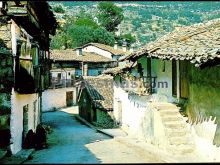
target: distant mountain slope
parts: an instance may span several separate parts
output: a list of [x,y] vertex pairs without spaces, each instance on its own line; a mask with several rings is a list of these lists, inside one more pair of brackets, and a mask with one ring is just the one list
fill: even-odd
[[[125,18],[119,27],[120,33],[124,34],[129,32],[136,36],[138,46],[143,45],[160,37],[168,32],[172,31],[175,27],[185,25],[189,25],[217,18],[220,18],[220,2],[216,1],[190,1],[186,2],[174,1],[123,1],[112,1],[119,6],[123,8]],[[52,6],[58,3],[64,4],[68,15],[74,15],[82,9],[86,12],[95,15],[96,13],[96,6],[98,1],[60,1],[55,2],[49,2]]]

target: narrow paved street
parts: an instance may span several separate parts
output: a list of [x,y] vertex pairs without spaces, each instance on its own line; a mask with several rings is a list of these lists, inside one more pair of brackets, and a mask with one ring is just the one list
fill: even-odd
[[118,142],[101,133],[97,133],[92,129],[81,123],[75,119],[74,114],[68,113],[68,111],[57,111],[51,112],[43,113],[43,123],[52,127],[53,131],[52,133],[48,135],[48,142],[49,148],[33,152],[33,158],[24,162],[24,164],[29,163],[67,163],[127,163],[131,162],[136,163],[161,162],[164,162],[157,158],[152,154],[146,155],[138,153],[133,150],[125,145]]

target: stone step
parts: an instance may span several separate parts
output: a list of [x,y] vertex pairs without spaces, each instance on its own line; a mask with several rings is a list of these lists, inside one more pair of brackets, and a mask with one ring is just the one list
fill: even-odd
[[177,105],[166,103],[157,103],[153,105],[155,106],[154,107],[158,109],[180,109],[180,107],[175,106]]
[[170,110],[166,109],[168,110],[161,110],[159,111],[161,116],[163,117],[164,116],[176,116],[180,115],[179,111],[175,110]]
[[170,151],[176,154],[185,154],[183,155],[187,154],[190,154],[194,152],[195,151],[195,147],[192,145],[177,145],[179,146],[175,145],[169,145],[167,148],[168,151],[170,152]]
[[166,129],[165,135],[166,133],[167,137],[172,137],[183,136],[191,134],[190,133],[189,131],[180,129],[176,129],[179,131],[173,131],[172,129],[168,130],[170,129]]
[[179,115],[177,116],[173,116],[175,115],[171,116],[163,115],[165,116],[161,116],[161,118],[163,122],[174,121],[179,121],[183,120]]
[[165,122],[164,124],[165,128],[172,128],[177,129],[180,128],[178,129],[186,128],[186,125],[184,123],[177,121],[171,121],[169,122]]
[[178,137],[172,137],[168,138],[169,144],[174,145],[188,145],[192,144],[193,145],[191,140],[190,140],[189,136],[180,136]]

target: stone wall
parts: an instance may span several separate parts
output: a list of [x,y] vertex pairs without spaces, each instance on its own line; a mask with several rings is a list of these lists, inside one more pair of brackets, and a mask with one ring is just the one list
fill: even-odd
[[[188,103],[186,107],[186,112],[189,118],[192,123],[201,123],[206,120],[210,118],[210,116],[212,116],[213,120],[215,116],[216,118],[217,128],[215,134],[213,143],[214,142],[218,147],[220,144],[220,81],[219,83],[220,77],[220,68],[219,66],[202,69],[196,68],[193,66],[191,66],[189,74],[189,79],[190,85],[189,98]],[[210,129],[207,127],[200,127],[201,136],[203,135],[201,134],[210,134]],[[213,139],[208,139],[211,140]]]
[[0,25],[0,92],[9,93],[11,92],[11,87],[12,89],[14,79],[13,64],[13,58],[10,50],[11,48],[11,37],[10,24],[6,24],[4,25]]
[[7,48],[10,49],[12,48],[11,32],[11,24],[9,23],[7,24],[0,24],[0,37],[1,41],[3,41]]

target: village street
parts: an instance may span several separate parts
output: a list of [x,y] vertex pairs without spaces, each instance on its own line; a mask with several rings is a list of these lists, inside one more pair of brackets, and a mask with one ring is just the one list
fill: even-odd
[[164,162],[155,156],[151,154],[147,155],[148,154],[138,153],[130,147],[127,146],[101,133],[96,132],[92,129],[81,123],[75,119],[74,114],[68,113],[68,111],[57,111],[51,112],[43,113],[43,123],[52,127],[53,132],[48,135],[48,149],[39,150],[34,152],[32,160],[27,160],[24,164],[29,163],[33,164],[34,163],[91,163],[137,163],[160,162]]

